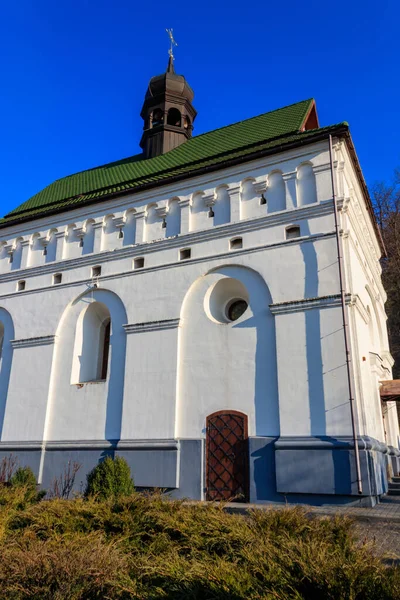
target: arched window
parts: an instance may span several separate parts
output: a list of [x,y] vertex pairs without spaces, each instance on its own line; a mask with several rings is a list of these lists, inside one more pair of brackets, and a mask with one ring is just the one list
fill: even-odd
[[177,127],[181,127],[181,114],[179,110],[175,108],[170,108],[168,112],[167,121],[167,125],[172,125]]
[[108,308],[103,304],[99,302],[92,302],[88,307],[83,310],[78,319],[76,328],[74,352],[71,379],[72,384],[106,380],[107,376],[109,357],[111,326],[111,320]]
[[191,122],[188,116],[185,116],[184,119],[184,129],[188,130],[191,129]]
[[164,118],[163,113],[161,109],[155,109],[153,113],[152,120],[152,127],[158,126],[159,125],[163,123]]

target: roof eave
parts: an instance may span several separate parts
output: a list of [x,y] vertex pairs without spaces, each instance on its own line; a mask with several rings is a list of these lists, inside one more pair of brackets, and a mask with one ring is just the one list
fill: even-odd
[[368,212],[370,216],[383,256],[387,258],[387,253],[381,233],[377,222],[368,188],[364,178],[358,157],[355,148],[349,129],[347,127],[347,131],[343,134],[345,138],[349,151],[351,157],[364,195]]

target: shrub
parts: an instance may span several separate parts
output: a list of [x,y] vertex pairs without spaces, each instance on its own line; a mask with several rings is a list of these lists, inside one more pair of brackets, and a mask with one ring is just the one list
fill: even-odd
[[134,491],[134,483],[131,477],[130,469],[125,459],[117,456],[113,459],[108,457],[94,468],[87,476],[87,484],[85,492],[85,497],[94,496],[101,501],[108,498],[116,498],[131,495]]
[[128,565],[127,557],[120,551],[116,543],[105,543],[100,534],[95,533],[88,535],[75,534],[68,537],[43,541],[38,538],[14,540],[2,549],[2,559],[0,563],[0,600],[23,600],[27,599],[48,600],[99,600],[107,598],[126,600],[137,597],[135,593],[135,584],[125,575]]
[[19,487],[23,486],[31,490],[36,490],[36,486],[37,484],[35,475],[30,467],[19,467],[11,477],[10,482],[12,486]]
[[24,502],[37,502],[41,500],[46,494],[46,490],[37,491],[37,483],[35,475],[30,467],[19,467],[10,478],[9,482],[12,488],[24,488],[25,491],[24,496]]

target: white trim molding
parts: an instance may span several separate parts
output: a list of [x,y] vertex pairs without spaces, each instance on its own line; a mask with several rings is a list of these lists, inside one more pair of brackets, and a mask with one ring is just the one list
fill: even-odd
[[51,345],[55,343],[56,335],[48,335],[50,336],[45,336],[23,339],[15,340],[11,340],[12,349],[21,348],[38,346],[47,345]]
[[[340,294],[327,296],[311,298],[301,299],[268,305],[272,314],[277,315],[297,312],[317,308],[319,309],[337,307],[341,305],[341,298]],[[346,294],[346,304],[350,304],[351,294]]]
[[127,334],[131,334],[152,331],[171,329],[178,328],[180,321],[179,317],[175,319],[172,319],[150,322],[123,325],[124,329]]

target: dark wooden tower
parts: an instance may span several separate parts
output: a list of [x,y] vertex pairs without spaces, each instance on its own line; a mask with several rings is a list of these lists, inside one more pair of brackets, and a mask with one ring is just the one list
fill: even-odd
[[153,77],[149,83],[141,113],[144,123],[144,130],[141,140],[140,145],[146,158],[157,156],[165,153],[180,145],[192,136],[193,124],[197,114],[192,104],[194,93],[184,77],[175,73],[172,56],[170,57],[167,69],[164,74]]

